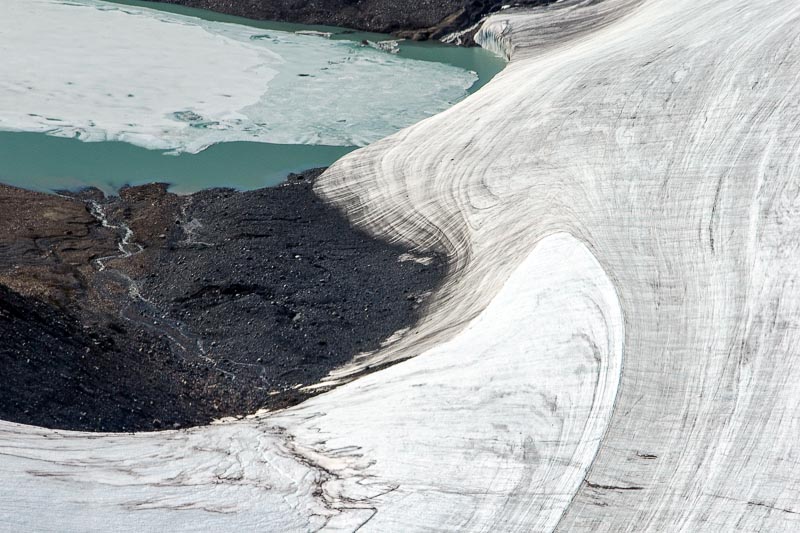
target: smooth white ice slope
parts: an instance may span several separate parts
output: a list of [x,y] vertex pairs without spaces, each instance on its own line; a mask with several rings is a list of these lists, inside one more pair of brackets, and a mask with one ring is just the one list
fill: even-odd
[[587,248],[566,233],[545,237],[511,277],[491,304],[460,335],[416,358],[371,375],[286,411],[182,432],[115,436],[46,431],[0,422],[0,515],[11,529],[19,531],[216,531],[312,531],[409,531],[424,530],[485,531],[501,524],[518,531],[546,530],[555,525],[591,464],[611,413],[619,379],[624,335],[621,310],[612,284]]
[[587,244],[616,285],[625,317],[625,364],[614,414],[595,461],[555,530],[603,532],[800,531],[800,294],[800,3],[775,0],[744,2],[734,0],[565,1],[546,9],[502,13],[488,22],[481,40],[510,55],[512,63],[474,98],[338,162],[318,186],[332,202],[349,205],[352,220],[370,230],[424,247],[436,245],[449,249],[458,266],[421,324],[397,343],[352,365],[351,370],[408,356],[454,333],[481,310],[543,232],[568,231]]
[[475,73],[438,63],[410,60],[351,42],[209,21],[142,8],[116,5],[94,0],[2,0],[0,7],[0,130],[40,131],[87,140],[121,140],[151,148],[197,151],[216,142],[243,140],[288,144],[364,145],[442,110],[461,98],[476,79]]

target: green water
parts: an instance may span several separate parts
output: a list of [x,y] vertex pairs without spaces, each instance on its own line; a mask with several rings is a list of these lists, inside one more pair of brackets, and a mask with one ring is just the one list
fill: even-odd
[[175,156],[121,142],[83,142],[75,139],[50,136],[39,133],[0,132],[0,182],[40,191],[77,189],[93,185],[111,194],[124,185],[142,184],[157,181],[172,184],[171,190],[178,193],[188,193],[207,188],[224,186],[245,190],[274,185],[282,182],[288,173],[316,167],[327,166],[355,148],[347,147],[304,145],[281,145],[246,142],[233,142],[216,144],[197,154],[184,153]]
[[[250,142],[235,142],[216,144],[197,154],[187,153],[173,155],[120,142],[88,142],[36,133],[0,132],[0,182],[41,191],[77,189],[93,185],[111,194],[124,185],[134,185],[157,181],[170,183],[173,192],[188,193],[211,187],[229,187],[245,190],[280,184],[290,172],[329,165],[356,148],[348,147],[309,145],[285,145]],[[479,79],[468,91],[473,94],[505,66],[501,59],[482,49],[456,47],[439,44],[404,41],[400,45],[400,57],[444,63],[477,72]],[[216,21],[282,31],[314,30],[333,33],[332,39],[360,40],[367,39],[375,41],[392,38],[387,35],[349,31],[341,28],[257,21],[174,5],[126,0],[113,3],[151,8]]]

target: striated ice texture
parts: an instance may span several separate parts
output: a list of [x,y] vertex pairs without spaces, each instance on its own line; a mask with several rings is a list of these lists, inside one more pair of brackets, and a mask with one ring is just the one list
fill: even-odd
[[461,98],[477,78],[475,73],[443,64],[406,59],[350,41],[327,40],[316,35],[272,31],[90,0],[2,0],[0,14],[0,130],[35,131],[92,141],[121,140],[149,148],[196,152],[214,143],[240,140],[286,144],[365,145],[448,107]]

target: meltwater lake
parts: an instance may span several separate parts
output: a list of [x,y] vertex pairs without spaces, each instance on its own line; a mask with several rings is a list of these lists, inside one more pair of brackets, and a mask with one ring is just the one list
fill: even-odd
[[0,5],[0,68],[5,73],[0,82],[0,182],[37,190],[59,190],[95,186],[111,194],[122,186],[158,181],[172,183],[171,190],[182,194],[217,186],[251,189],[280,183],[289,172],[331,164],[343,155],[446,109],[478,89],[503,68],[503,60],[482,49],[393,40],[387,35],[354,32],[338,28],[254,21],[200,10],[147,2],[110,2],[95,0],[3,0]]

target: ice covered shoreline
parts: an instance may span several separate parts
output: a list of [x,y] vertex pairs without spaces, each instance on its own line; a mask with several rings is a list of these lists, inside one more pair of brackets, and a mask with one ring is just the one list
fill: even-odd
[[444,109],[462,97],[477,78],[475,74],[449,65],[401,58],[348,41],[331,41],[312,36],[209,21],[150,9],[89,0],[62,2],[58,0],[7,0],[0,8],[4,24],[0,31],[0,66],[7,74],[0,84],[0,129],[11,131],[35,131],[90,141],[118,140],[153,149],[197,152],[213,143],[237,141],[348,146],[362,146]]

